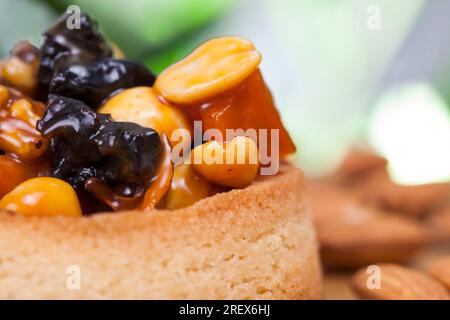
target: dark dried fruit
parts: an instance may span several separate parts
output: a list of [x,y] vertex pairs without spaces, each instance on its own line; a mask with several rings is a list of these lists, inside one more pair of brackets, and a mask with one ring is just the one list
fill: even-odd
[[88,105],[97,108],[105,99],[118,90],[140,86],[152,86],[155,80],[155,76],[143,65],[139,63],[131,61],[111,59],[105,59],[86,63],[78,64],[74,64],[66,68],[61,69],[54,74],[50,87],[50,93],[72,98],[82,101]]
[[162,151],[162,147],[158,133],[152,129],[142,127],[134,123],[120,122],[114,122],[109,116],[97,113],[80,101],[69,98],[54,95],[50,95],[48,106],[43,118],[37,123],[37,128],[43,136],[51,139],[51,175],[69,182],[76,189],[84,188],[85,181],[90,178],[97,178],[111,186],[125,184],[137,185],[147,188],[158,167]]
[[39,73],[38,99],[43,101],[47,100],[49,85],[55,71],[75,63],[82,63],[100,59],[108,58],[112,56],[112,52],[98,29],[97,23],[90,18],[87,14],[82,13],[80,19],[80,29],[68,29],[66,22],[68,16],[64,15],[58,20],[56,24],[44,33],[44,42],[40,49],[41,57],[41,63]]

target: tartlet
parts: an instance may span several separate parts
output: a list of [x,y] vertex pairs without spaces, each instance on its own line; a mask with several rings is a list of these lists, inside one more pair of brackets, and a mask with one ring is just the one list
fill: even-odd
[[305,198],[301,171],[285,163],[287,156],[296,152],[296,146],[285,128],[259,67],[262,57],[250,41],[237,37],[220,37],[206,41],[185,58],[156,75],[144,65],[116,54],[113,45],[104,38],[95,22],[86,13],[80,13],[80,28],[69,29],[66,14],[46,31],[40,48],[24,41],[14,48],[9,58],[0,63],[0,298],[21,299],[311,299],[321,298],[322,284],[316,237]]
[[[173,211],[127,212],[101,214],[88,217],[27,217],[5,213],[0,213],[0,298],[11,299],[181,299],[317,299],[322,297],[322,283],[316,238],[304,192],[302,171],[291,167],[284,167],[277,176],[263,179],[244,189],[221,193],[202,200],[189,207]],[[70,290],[67,284],[71,266],[79,267],[81,281],[79,290]]]

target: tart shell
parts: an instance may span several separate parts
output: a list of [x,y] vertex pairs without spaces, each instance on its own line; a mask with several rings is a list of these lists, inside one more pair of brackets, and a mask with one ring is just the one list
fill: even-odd
[[317,299],[322,297],[322,277],[315,232],[311,222],[310,212],[306,205],[302,171],[289,166],[283,168],[277,176],[265,178],[242,190],[234,190],[204,199],[189,207],[173,211],[123,212],[78,218],[66,217],[26,217],[4,212],[0,212],[0,298],[7,299]]

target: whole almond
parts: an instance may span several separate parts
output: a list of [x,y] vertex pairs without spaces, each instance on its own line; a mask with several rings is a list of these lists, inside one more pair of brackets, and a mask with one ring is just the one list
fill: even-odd
[[[445,287],[440,283],[426,274],[409,268],[394,264],[380,264],[377,269],[380,274],[376,275],[371,273],[365,268],[358,271],[351,280],[352,287],[360,298],[364,299],[385,300],[448,300],[450,297]],[[370,287],[370,277],[375,277],[379,276],[379,287]]]
[[362,196],[364,200],[379,207],[403,213],[412,217],[419,218],[424,216],[432,210],[447,200],[450,196],[450,183],[438,183],[415,185],[401,185],[391,181],[387,175],[379,175],[374,177],[363,189]]
[[433,233],[441,236],[445,240],[450,240],[450,204],[445,205],[431,213],[428,219],[428,225]]
[[450,256],[445,256],[440,258],[439,258],[433,262],[431,264],[428,268],[428,272],[434,277],[438,280],[449,290],[450,290]]
[[309,181],[308,192],[312,204],[314,219],[321,247],[322,259],[327,268],[357,268],[365,265],[382,262],[404,262],[413,256],[423,245],[425,241],[425,230],[420,223],[406,217],[362,204],[351,192],[326,182]]
[[348,153],[335,172],[332,178],[338,183],[343,185],[350,186],[358,183],[367,178],[368,176],[377,171],[386,171],[387,163],[386,159],[370,151],[361,149],[354,149]]
[[349,188],[358,193],[365,202],[380,208],[398,212],[416,218],[420,218],[426,215],[432,210],[450,198],[450,183],[435,183],[415,185],[402,185],[395,182],[391,179],[387,169],[387,159],[367,151],[357,150],[349,153],[331,178],[332,181]]

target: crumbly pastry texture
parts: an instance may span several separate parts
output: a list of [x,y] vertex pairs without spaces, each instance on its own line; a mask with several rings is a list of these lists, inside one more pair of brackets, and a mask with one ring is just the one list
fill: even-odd
[[[303,175],[300,170],[286,166],[278,176],[263,179],[242,190],[234,190],[202,200],[187,208],[173,211],[125,212],[77,218],[65,217],[25,217],[4,212],[0,212],[0,298],[11,299],[234,299],[316,299],[322,297],[322,278],[316,238],[304,196]],[[80,267],[80,290],[67,285],[73,275],[69,266]]]

